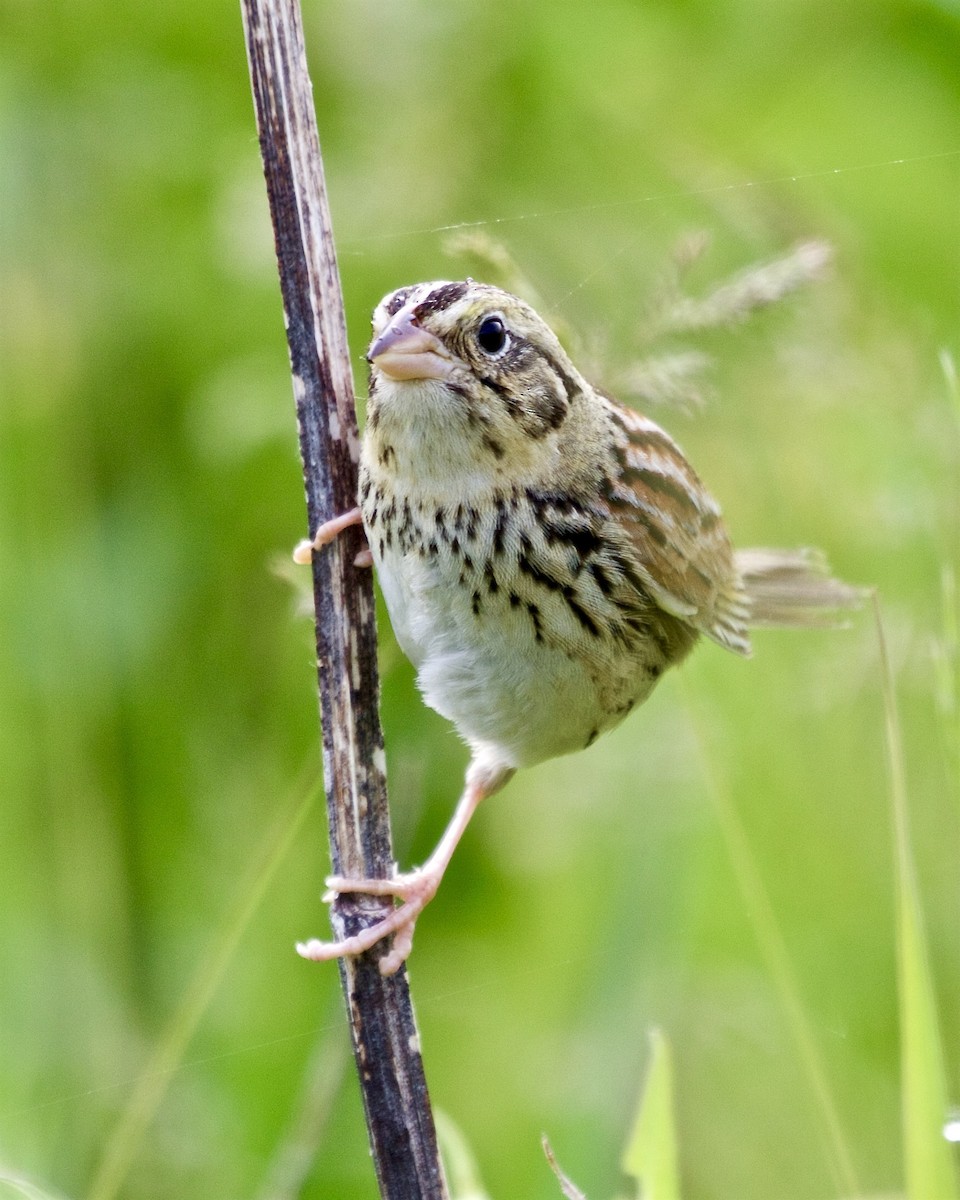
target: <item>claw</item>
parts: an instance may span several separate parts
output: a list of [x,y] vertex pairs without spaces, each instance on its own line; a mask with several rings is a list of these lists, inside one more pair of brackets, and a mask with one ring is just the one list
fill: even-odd
[[325,902],[332,902],[338,895],[355,894],[392,897],[401,901],[401,905],[379,921],[355,935],[333,942],[311,939],[295,947],[302,957],[315,961],[322,961],[364,953],[392,934],[393,946],[379,961],[380,973],[386,976],[397,972],[411,952],[416,922],[420,914],[436,893],[449,861],[477,806],[483,798],[497,790],[513,774],[512,769],[496,763],[492,766],[475,761],[468,770],[466,787],[451,821],[427,863],[418,870],[391,878],[354,878],[333,875],[326,879]]
[[343,894],[358,894],[374,896],[391,896],[406,903],[422,899],[424,904],[433,898],[439,886],[442,873],[423,868],[404,874],[397,874],[390,878],[354,878],[331,875],[325,879],[326,892],[323,899],[327,902]]
[[332,943],[314,939],[296,945],[298,954],[313,961],[325,961],[340,957],[364,953],[388,936],[394,934],[394,943],[389,953],[380,959],[379,968],[383,976],[394,974],[406,960],[412,948],[414,929],[418,917],[437,891],[441,879],[434,872],[423,871],[388,879],[353,880],[335,875],[327,879],[328,890],[324,897],[327,902],[342,894],[393,895],[404,902],[392,913],[356,935]]
[[[293,557],[295,562],[302,565],[310,563],[313,553],[331,542],[345,529],[362,521],[361,511],[358,506],[351,510],[321,524],[312,539],[301,540],[294,548]],[[363,550],[356,557],[360,558],[363,554]],[[358,566],[367,564],[357,562]]]

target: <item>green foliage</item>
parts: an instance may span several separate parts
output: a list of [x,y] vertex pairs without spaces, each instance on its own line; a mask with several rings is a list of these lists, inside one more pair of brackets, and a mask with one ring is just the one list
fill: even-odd
[[7,1173],[0,1166],[0,1196],[5,1200],[63,1200],[62,1195],[42,1188],[30,1180]]
[[462,1131],[457,1126],[442,1110],[435,1109],[435,1119],[438,1139],[444,1164],[450,1192],[451,1200],[491,1200],[483,1187],[479,1168],[468,1142]]
[[649,1039],[651,1058],[647,1071],[642,1099],[622,1163],[624,1171],[638,1183],[643,1200],[680,1200],[677,1136],[675,1132],[672,1058],[669,1042],[660,1030],[652,1030]]
[[[623,1191],[617,1156],[652,1026],[670,1036],[682,1191],[686,1200],[803,1200],[948,1185],[941,1105],[960,1098],[960,862],[960,724],[956,581],[960,576],[960,425],[956,383],[960,160],[960,11],[955,3],[895,0],[848,6],[817,0],[478,4],[475,0],[324,0],[306,5],[306,32],[357,368],[372,306],[390,287],[479,269],[484,245],[506,246],[498,268],[535,289],[586,369],[647,396],[721,502],[739,545],[820,545],[843,577],[880,589],[911,822],[909,876],[890,858],[883,680],[870,619],[840,631],[760,634],[749,664],[706,645],[625,725],[582,755],[522,774],[478,816],[418,933],[411,972],[432,1096],[464,1132],[489,1195],[556,1200],[537,1140],[546,1129],[569,1175],[593,1198]],[[109,1145],[125,1131],[124,1200],[278,1195],[369,1200],[375,1192],[334,969],[299,962],[292,943],[324,932],[325,821],[316,803],[268,876],[262,868],[319,771],[311,632],[283,558],[306,531],[285,344],[237,5],[85,0],[53,7],[8,0],[0,12],[0,1146],[11,1175],[70,1196],[89,1196]],[[384,622],[382,697],[399,861],[423,862],[450,813],[466,757],[442,719],[424,709]],[[827,276],[741,324],[701,330],[682,304],[650,359],[650,338],[677,286],[732,313],[756,295],[745,269],[822,241],[834,249]],[[467,234],[470,260],[449,255],[446,239]]]
[[897,915],[899,948],[898,965],[902,1046],[902,1098],[906,1193],[912,1200],[934,1197],[951,1200],[957,1196],[952,1150],[942,1134],[948,1108],[946,1079],[932,979],[915,882],[898,877]]
[[898,986],[901,1047],[901,1095],[906,1194],[909,1200],[924,1200],[927,1196],[953,1200],[957,1195],[951,1149],[942,1134],[948,1109],[946,1078],[934,986],[909,833],[908,800],[895,689],[878,602],[874,605],[881,656],[896,868],[896,911],[898,958]]

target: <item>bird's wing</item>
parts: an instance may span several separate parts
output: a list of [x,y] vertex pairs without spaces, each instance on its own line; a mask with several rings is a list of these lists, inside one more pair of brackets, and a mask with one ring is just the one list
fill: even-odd
[[640,414],[609,401],[614,436],[612,467],[604,488],[604,498],[612,516],[628,536],[637,561],[637,572],[657,606],[728,648],[745,655],[751,653],[747,625],[749,607],[734,560],[733,550],[718,506],[707,491],[675,442],[656,424]]

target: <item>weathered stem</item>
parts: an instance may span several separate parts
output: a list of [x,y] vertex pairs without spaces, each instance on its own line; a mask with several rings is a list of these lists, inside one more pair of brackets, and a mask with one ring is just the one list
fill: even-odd
[[[310,532],[325,520],[356,505],[358,434],[344,314],[297,0],[241,0],[260,143],[274,229],[296,402]],[[352,565],[361,543],[359,531],[350,530],[312,558],[324,767],[333,873],[354,877],[387,877],[393,868],[382,735],[379,722],[374,603],[370,572]],[[443,1200],[447,1198],[405,969],[383,978],[376,964],[386,948],[379,946],[358,958],[341,960],[341,971],[373,1156],[382,1196],[391,1200]],[[334,902],[331,918],[338,941],[383,917],[390,901],[345,895]]]

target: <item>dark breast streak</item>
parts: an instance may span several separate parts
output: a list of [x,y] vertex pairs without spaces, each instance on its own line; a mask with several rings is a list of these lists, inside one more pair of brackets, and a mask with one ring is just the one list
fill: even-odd
[[430,561],[448,578],[452,605],[467,606],[475,620],[496,621],[512,611],[526,612],[533,643],[556,647],[602,672],[612,656],[637,660],[637,669],[652,679],[685,655],[696,639],[696,632],[661,610],[649,595],[626,543],[601,503],[587,508],[566,494],[529,488],[497,491],[483,508],[467,503],[439,505],[387,498],[383,486],[374,486],[368,477],[362,479],[361,502],[369,539],[380,555],[396,553]]

